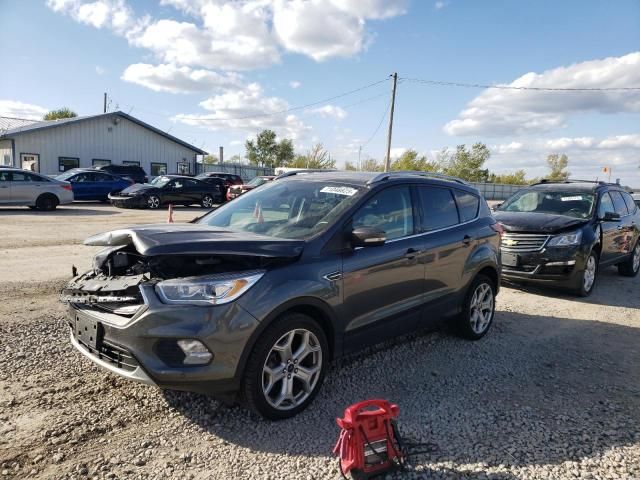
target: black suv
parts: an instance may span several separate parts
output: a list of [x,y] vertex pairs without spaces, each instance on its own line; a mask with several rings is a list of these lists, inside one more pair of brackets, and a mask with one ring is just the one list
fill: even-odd
[[148,178],[146,173],[142,167],[135,165],[116,165],[112,164],[110,165],[103,165],[95,167],[96,169],[107,172],[111,174],[119,177],[131,179],[135,183],[148,183]]
[[294,175],[263,185],[189,224],[148,225],[112,231],[89,238],[84,244],[108,247],[96,255],[92,270],[71,280],[60,298],[69,304],[71,341],[82,354],[109,370],[129,378],[162,387],[235,398],[238,391],[251,409],[273,420],[293,416],[307,406],[318,392],[330,360],[394,336],[436,326],[442,318],[453,318],[456,330],[469,339],[483,338],[492,325],[500,279],[499,252],[499,227],[479,192],[461,181],[411,173],[381,173],[334,172]]
[[519,190],[495,211],[495,217],[506,230],[502,238],[503,279],[518,282],[535,282],[555,287],[567,288],[582,296],[587,296],[592,292],[599,267],[617,265],[619,273],[626,276],[636,276],[640,267],[640,210],[634,202],[630,194],[618,185],[601,182],[568,181],[559,183],[544,182]]

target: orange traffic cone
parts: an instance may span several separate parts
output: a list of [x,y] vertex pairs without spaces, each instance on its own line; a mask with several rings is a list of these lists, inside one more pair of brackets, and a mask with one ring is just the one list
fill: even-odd
[[168,211],[168,216],[167,223],[174,223],[173,216],[173,205],[171,204],[169,204]]

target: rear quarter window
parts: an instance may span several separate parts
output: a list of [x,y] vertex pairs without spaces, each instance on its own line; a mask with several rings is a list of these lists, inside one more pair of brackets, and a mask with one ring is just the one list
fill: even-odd
[[470,193],[459,190],[454,190],[455,199],[457,204],[461,222],[471,221],[477,217],[480,204],[480,200],[479,197]]
[[631,195],[625,192],[621,192],[621,194],[627,206],[629,213],[634,213],[637,207]]

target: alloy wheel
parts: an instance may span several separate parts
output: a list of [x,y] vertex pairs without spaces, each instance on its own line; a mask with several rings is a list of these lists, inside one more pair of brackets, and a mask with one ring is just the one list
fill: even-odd
[[207,195],[202,199],[202,207],[207,208],[211,208],[213,205],[213,200],[211,196]]
[[265,400],[274,408],[278,410],[290,410],[303,403],[313,391],[320,377],[322,366],[322,350],[320,342],[314,333],[305,329],[295,329],[286,333],[274,344],[269,353],[264,364],[262,374],[262,389]]
[[495,303],[493,291],[490,285],[486,283],[482,283],[477,286],[471,299],[470,306],[470,324],[472,331],[479,335],[483,333],[488,327],[493,316]]
[[583,277],[583,287],[586,292],[589,292],[593,286],[595,280],[597,265],[595,256],[590,255],[587,261]]
[[155,209],[159,208],[160,204],[160,200],[157,196],[153,195],[148,198],[147,203],[150,209]]

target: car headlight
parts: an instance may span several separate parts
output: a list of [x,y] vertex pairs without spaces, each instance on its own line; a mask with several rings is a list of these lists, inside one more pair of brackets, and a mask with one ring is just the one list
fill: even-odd
[[156,284],[155,289],[163,303],[170,304],[215,305],[228,303],[238,298],[250,288],[264,275],[265,271],[252,271],[235,274],[227,274],[166,280]]
[[549,242],[547,246],[571,246],[580,245],[582,238],[582,230],[577,231],[552,237]]

